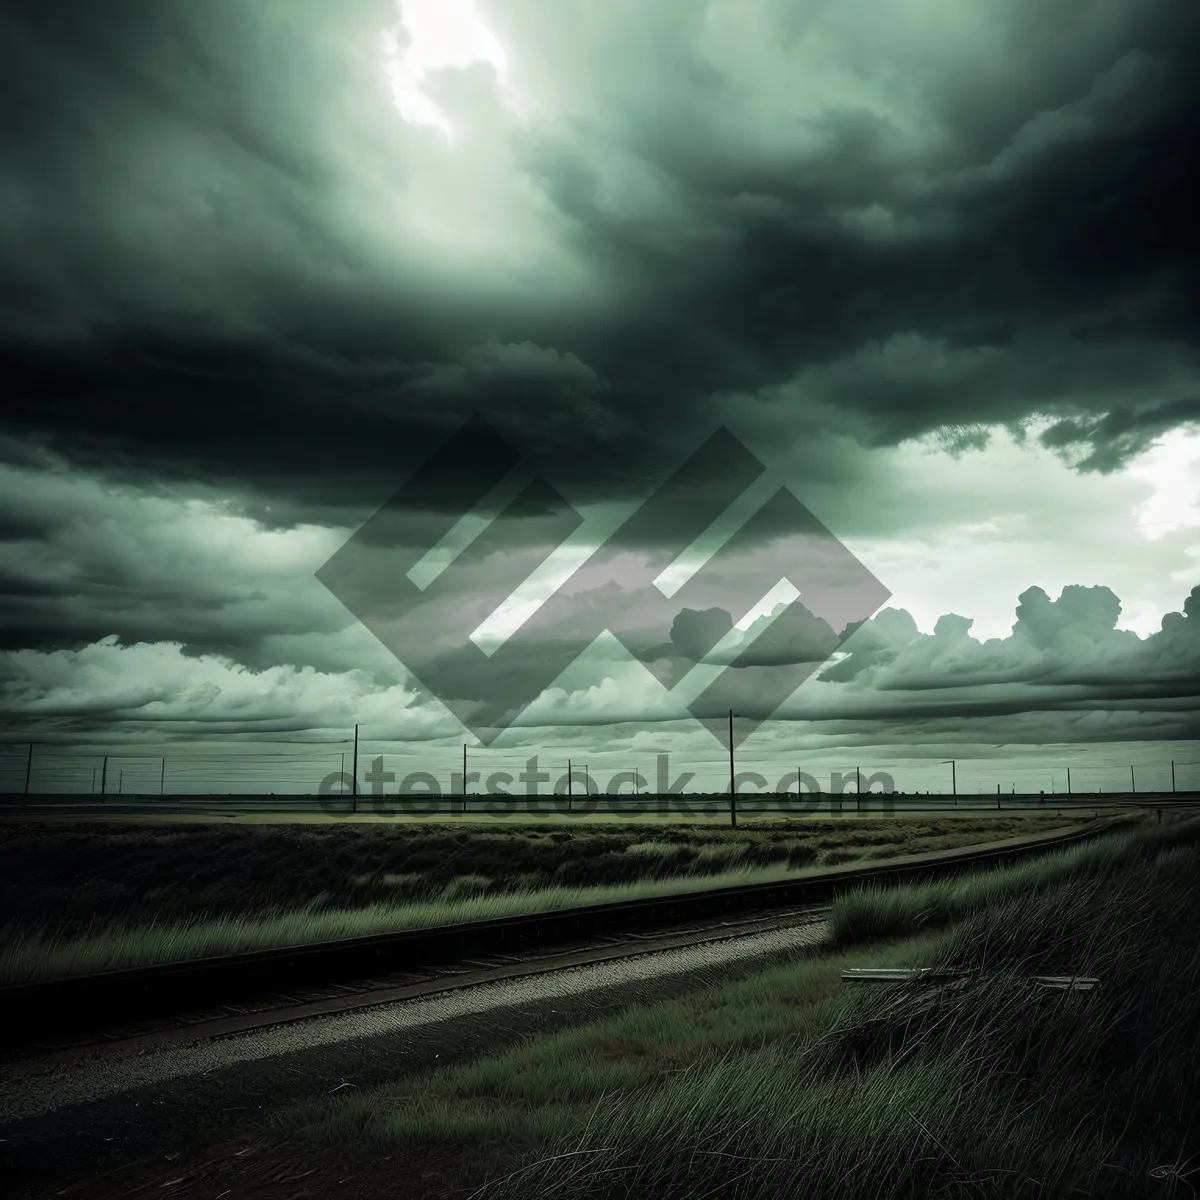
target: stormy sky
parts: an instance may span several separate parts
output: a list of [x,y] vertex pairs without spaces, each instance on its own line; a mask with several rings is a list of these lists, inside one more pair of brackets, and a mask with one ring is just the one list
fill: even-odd
[[[0,346],[9,398],[0,445],[0,699],[10,740],[322,739],[359,721],[378,739],[608,745],[620,737],[692,734],[731,706],[774,744],[904,745],[1159,742],[1200,738],[1200,372],[1194,133],[1200,113],[1200,12],[1192,0],[515,0],[56,0],[42,5],[0,1]],[[683,550],[696,573],[666,591],[653,581]],[[473,542],[455,522],[469,509],[479,517]]]

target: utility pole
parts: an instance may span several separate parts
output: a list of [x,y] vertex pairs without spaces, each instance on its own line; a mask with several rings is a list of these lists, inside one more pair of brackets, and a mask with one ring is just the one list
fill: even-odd
[[118,789],[118,793],[121,794],[123,793],[123,769],[119,769]]
[[862,810],[861,801],[861,769],[856,765],[856,811],[860,814]]
[[100,791],[101,795],[106,794],[106,781],[108,757],[107,755],[103,757],[101,773],[101,784]]
[[729,710],[728,721],[729,749],[730,784],[730,801],[731,827],[736,827],[737,823],[736,791],[734,749],[733,718],[733,710]]
[[1131,784],[1131,793],[1136,793],[1136,787],[1135,780],[1134,769],[1133,765],[1130,766]]
[[1067,784],[1067,789],[1068,797],[1072,795],[1071,773],[1069,767],[1066,768]]
[[33,751],[34,744],[31,741],[28,746],[27,757],[27,766],[24,789],[24,794],[28,796],[30,785]]
[[568,770],[567,774],[568,790],[568,811],[571,811],[573,795],[573,786],[572,763],[568,758]]
[[462,793],[460,804],[460,810],[461,814],[465,815],[467,806],[466,800],[467,790],[467,764],[468,746],[464,742],[463,749]]
[[943,760],[942,765],[951,765],[952,769],[952,793],[954,797],[954,803],[957,804],[956,766],[956,760]]
[[1176,793],[1175,772],[1175,763],[1172,759],[1170,764],[1171,770],[1171,789],[1172,793]]
[[353,775],[352,782],[352,812],[357,813],[358,778],[357,774],[358,758],[359,726],[356,723],[354,727],[353,763],[352,768]]
[[164,755],[161,760],[160,779],[160,796],[165,795],[165,766],[166,760]]

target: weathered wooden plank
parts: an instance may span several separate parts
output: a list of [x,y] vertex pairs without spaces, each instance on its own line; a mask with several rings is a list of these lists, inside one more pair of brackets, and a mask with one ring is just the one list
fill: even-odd
[[[996,977],[981,975],[966,971],[936,970],[932,968],[851,968],[840,973],[843,984],[890,984],[912,982],[945,984],[953,982],[963,982],[972,978],[982,981]],[[1026,976],[1027,981],[1040,988],[1071,991],[1090,991],[1099,987],[1100,981],[1097,977],[1062,975]]]
[[903,982],[914,980],[937,980],[958,978],[970,974],[963,971],[939,971],[927,968],[853,968],[843,971],[841,977],[844,982],[882,983]]
[[1030,978],[1037,986],[1062,990],[1087,991],[1093,990],[1099,986],[1100,980],[1094,977],[1074,976],[1034,976]]

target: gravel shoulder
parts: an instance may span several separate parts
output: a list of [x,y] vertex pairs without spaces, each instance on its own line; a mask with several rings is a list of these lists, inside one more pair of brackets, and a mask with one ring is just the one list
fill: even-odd
[[[552,1030],[614,1014],[634,1005],[670,998],[713,983],[737,979],[813,951],[825,937],[824,925],[806,925],[470,988],[381,1007],[147,1053],[67,1066],[20,1062],[8,1069],[0,1099],[0,1170],[8,1180],[13,1200],[37,1200],[57,1194],[66,1186],[127,1165],[166,1166],[172,1156],[197,1154],[209,1143],[243,1134],[271,1107],[349,1087],[362,1088],[468,1060]],[[71,1194],[80,1197],[101,1194],[83,1187]]]

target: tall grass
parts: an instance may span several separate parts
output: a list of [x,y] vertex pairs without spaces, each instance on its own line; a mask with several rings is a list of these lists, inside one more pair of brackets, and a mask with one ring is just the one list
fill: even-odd
[[[272,1120],[271,1128],[304,1144],[403,1155],[432,1145],[455,1146],[464,1157],[482,1145],[508,1145],[516,1156],[512,1173],[477,1192],[481,1200],[615,1200],[619,1197],[853,1200],[865,1195],[881,1200],[1096,1197],[1105,1200],[1187,1197],[1200,1174],[1200,1076],[1200,961],[1195,922],[1200,909],[1200,828],[1135,833],[1029,865],[1024,886],[1001,893],[964,878],[922,891],[956,896],[955,923],[894,944],[849,947],[585,1026],[538,1037],[498,1055],[331,1104],[312,1104]],[[844,966],[928,965],[980,973],[966,992],[929,993],[920,987],[844,990],[837,981]],[[1088,993],[1034,992],[1027,974],[1098,975],[1100,990]]]
[[[803,878],[817,868],[857,859],[856,837],[886,849],[879,832],[848,821],[845,826],[813,838],[723,835],[698,841],[694,831],[664,831],[651,842],[634,836],[550,834],[545,844],[511,834],[445,833],[393,839],[353,834],[348,842],[332,841],[323,870],[288,878],[288,888],[267,889],[257,903],[248,878],[243,893],[232,850],[247,851],[247,844],[204,837],[201,853],[189,859],[187,834],[171,833],[153,868],[156,877],[168,876],[166,861],[176,855],[175,875],[197,890],[146,887],[137,871],[141,850],[158,844],[153,840],[118,846],[114,853],[142,883],[142,905],[131,890],[119,906],[102,903],[95,897],[86,921],[69,909],[59,920],[25,914],[0,926],[0,985],[5,985],[422,928],[678,894],[689,891]],[[1008,825],[985,822],[935,837],[938,843],[968,844],[997,831],[1009,832]],[[890,837],[917,841],[940,826],[918,823]],[[119,875],[92,882],[106,897],[113,897]],[[299,844],[321,845],[322,835],[307,835]],[[231,850],[224,864],[215,862],[217,848]],[[247,865],[268,870],[257,855]],[[144,917],[148,892],[152,917]],[[403,870],[381,869],[389,861]],[[81,843],[90,856],[95,843]]]
[[0,914],[13,925],[81,932],[99,918],[136,922],[152,911],[158,919],[281,912],[326,893],[330,907],[352,908],[436,899],[457,877],[487,876],[490,893],[618,885],[687,874],[719,873],[737,867],[811,866],[822,851],[841,848],[890,855],[1042,830],[1056,822],[1037,818],[897,819],[809,821],[806,825],[731,829],[679,826],[582,825],[567,829],[481,829],[478,825],[293,827],[121,826],[10,829],[0,843]]
[[392,1151],[430,1139],[451,1140],[473,1147],[478,1140],[523,1144],[547,1139],[551,1131],[541,1123],[545,1113],[553,1128],[569,1118],[578,1135],[592,1106],[606,1095],[649,1087],[679,1073],[719,1062],[732,1052],[748,1050],[774,1039],[803,1037],[822,1028],[839,990],[840,971],[884,959],[891,966],[919,965],[929,957],[935,943],[926,937],[895,946],[858,947],[835,953],[804,952],[797,961],[758,973],[731,985],[710,987],[659,1003],[638,1004],[605,1019],[534,1036],[507,1050],[399,1084],[370,1088],[331,1105],[326,1099],[308,1101],[267,1117],[265,1126],[276,1135],[299,1135],[308,1148]]
[[[921,1009],[916,987],[902,989],[900,1008],[887,990],[845,995],[829,1007],[829,1025],[816,1039],[784,1038],[599,1104],[588,1124],[569,1141],[548,1140],[537,1162],[483,1192],[494,1200],[546,1200],[549,1196],[593,1200],[639,1195],[685,1200],[703,1196],[845,1200],[861,1197],[1064,1197],[1077,1194],[1124,1200],[1192,1194],[1186,1176],[1200,1177],[1200,1084],[1195,1067],[1200,1046],[1200,962],[1194,922],[1200,910],[1200,853],[1194,845],[1155,850],[1146,842],[1110,871],[1112,860],[1076,858],[1074,876],[1060,875],[1032,892],[1014,893],[972,913],[931,953],[931,965],[994,972],[990,981]],[[1103,981],[1094,993],[1033,993],[1023,977],[1029,973],[1092,973]]]
[[[318,894],[307,903],[276,912],[188,917],[177,921],[159,920],[138,924],[99,919],[80,933],[65,935],[51,928],[0,927],[0,984],[6,985],[140,966],[195,960],[217,955],[311,944],[347,938],[561,910],[574,907],[669,896],[697,890],[697,879],[687,876],[600,887],[555,887],[485,894],[486,878],[469,876],[450,881],[439,894],[427,900],[368,905],[355,908],[327,907],[330,897]],[[787,867],[737,869],[705,876],[703,886],[715,888],[782,881],[804,875]]]
[[1018,893],[1041,890],[1065,881],[1087,877],[1108,877],[1130,864],[1153,855],[1164,846],[1189,843],[1196,838],[1200,820],[1194,819],[1163,828],[1151,826],[1137,828],[1038,856],[1028,861],[981,872],[966,872],[958,880],[908,885],[868,884],[848,890],[835,900],[830,915],[831,939],[840,945],[909,935],[924,929],[942,927],[966,914],[1003,901]]

